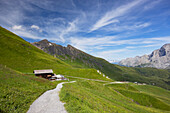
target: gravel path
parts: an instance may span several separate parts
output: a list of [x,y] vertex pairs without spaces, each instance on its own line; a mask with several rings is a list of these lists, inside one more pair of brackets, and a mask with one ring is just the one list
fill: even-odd
[[67,77],[75,78],[87,80],[96,81],[102,82],[106,82],[110,83],[110,81],[106,81],[97,79],[91,79],[79,77],[72,76],[64,75]]
[[103,85],[116,84],[125,84],[130,82],[126,82],[114,81],[116,82],[112,82],[104,84]]
[[71,81],[73,82],[65,82],[59,83],[55,89],[47,91],[43,94],[37,99],[34,101],[27,112],[28,113],[67,113],[67,112],[64,107],[64,103],[61,102],[59,96],[59,92],[61,89],[63,85],[61,84],[68,83],[72,83],[76,81]]

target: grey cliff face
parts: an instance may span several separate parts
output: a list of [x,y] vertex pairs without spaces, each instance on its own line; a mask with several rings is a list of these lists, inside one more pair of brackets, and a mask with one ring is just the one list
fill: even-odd
[[138,56],[134,58],[128,58],[123,60],[119,62],[119,65],[129,66],[133,67],[137,66],[142,67],[153,67],[163,69],[167,69],[165,68],[169,69],[170,67],[170,44],[166,44],[164,45],[159,49],[155,50],[149,55]]

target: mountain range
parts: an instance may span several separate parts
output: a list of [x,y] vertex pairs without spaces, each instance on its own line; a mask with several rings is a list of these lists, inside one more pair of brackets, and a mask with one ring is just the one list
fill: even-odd
[[[169,79],[166,79],[165,81],[164,77],[166,78],[170,75],[168,71],[169,70],[162,70],[151,68],[142,68],[134,67],[136,68],[120,66],[115,64],[112,64],[105,60],[101,58],[95,57],[84,52],[70,45],[67,45],[67,47],[64,47],[62,46],[51,42],[46,39],[43,40],[40,40],[42,41],[32,43],[32,45],[33,45],[47,53],[67,63],[76,68],[93,68],[97,70],[99,70],[107,76],[112,79],[122,81],[131,81],[136,82],[134,81],[140,82],[151,83],[151,81],[153,82],[157,82],[157,85],[164,87],[168,84],[170,84]],[[160,76],[160,74],[161,73],[164,75]]]
[[168,44],[163,45],[160,49],[155,50],[150,54],[149,55],[137,56],[133,58],[128,58],[120,61],[119,64],[120,65],[128,66],[133,67],[152,67],[162,69],[170,69],[170,43]]

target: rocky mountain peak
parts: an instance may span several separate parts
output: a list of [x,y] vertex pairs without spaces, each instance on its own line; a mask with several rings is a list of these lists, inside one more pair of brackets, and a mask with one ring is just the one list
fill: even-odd
[[69,56],[67,55],[74,56],[75,56],[79,54],[80,52],[80,50],[79,50],[74,47],[70,45],[67,45],[67,47],[64,47],[60,45],[58,45],[54,43],[49,42],[47,39],[43,39],[45,40],[42,40],[38,42],[34,42],[33,45],[52,55],[61,55],[65,57]]
[[145,55],[138,57],[138,56],[134,58],[128,58],[123,60],[118,63],[121,65],[129,66],[136,67],[134,66],[144,67],[148,67],[163,68],[163,69],[166,68],[170,68],[170,43],[164,45],[159,49],[155,50],[149,55]]
[[39,42],[50,42],[46,39],[44,39]]
[[162,56],[169,55],[170,53],[170,43],[168,44],[166,44],[161,47],[159,51],[159,56],[161,57]]
[[44,40],[39,41],[39,43],[42,43],[46,44],[51,43],[46,39],[42,39]]
[[76,48],[72,46],[69,44],[68,43],[67,48],[72,49],[76,49]]
[[46,39],[44,39],[42,40],[41,41],[32,43],[33,45],[41,49],[43,49],[49,46],[52,46],[56,44],[52,43]]

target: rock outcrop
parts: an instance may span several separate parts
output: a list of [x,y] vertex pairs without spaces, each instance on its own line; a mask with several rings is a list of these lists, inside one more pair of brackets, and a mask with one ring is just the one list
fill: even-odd
[[120,65],[122,65],[132,67],[137,67],[135,66],[142,67],[153,67],[163,69],[169,69],[170,67],[170,44],[166,44],[164,45],[159,49],[155,50],[149,55],[137,56],[134,58],[128,58],[120,61],[119,64]]

